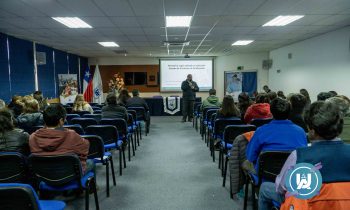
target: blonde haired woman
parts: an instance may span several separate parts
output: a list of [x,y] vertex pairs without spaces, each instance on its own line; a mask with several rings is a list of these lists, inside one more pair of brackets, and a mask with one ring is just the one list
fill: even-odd
[[93,110],[89,103],[84,100],[84,96],[82,94],[78,94],[75,99],[75,101],[73,105],[73,111],[87,111],[91,113],[92,114],[93,114]]

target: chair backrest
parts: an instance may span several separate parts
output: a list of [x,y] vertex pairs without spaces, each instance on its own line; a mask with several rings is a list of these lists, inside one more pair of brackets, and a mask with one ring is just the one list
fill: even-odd
[[212,110],[217,110],[220,108],[218,107],[206,107],[205,109],[204,107],[202,114],[203,112],[203,119],[206,119],[206,115],[208,111],[209,110],[214,109]]
[[130,114],[132,114],[134,122],[135,123],[136,123],[137,117],[137,112],[134,110],[128,110],[126,111]]
[[69,106],[65,106],[65,109],[67,114],[71,114],[73,112],[73,108]]
[[121,118],[102,118],[100,122],[100,125],[112,125],[116,127],[118,131],[119,134],[126,135],[127,133],[127,124],[125,120]]
[[95,114],[85,114],[84,113],[83,118],[92,118],[96,120],[98,122],[101,120],[102,116],[101,114],[97,114],[93,113]]
[[84,134],[84,130],[81,125],[77,124],[73,124],[75,125],[64,125],[63,127],[68,129],[73,130],[80,135],[83,135]]
[[259,186],[261,183],[262,179],[269,181],[275,182],[275,180],[277,176],[280,172],[284,164],[291,152],[292,151],[264,151],[260,153],[258,160],[259,168],[258,172],[259,182]]
[[25,131],[29,134],[31,134],[40,129],[44,127],[43,125],[38,125],[40,126],[34,126],[24,129],[24,131]]
[[128,125],[133,125],[135,122],[134,118],[132,114],[128,112],[128,117],[129,121],[128,119]]
[[200,107],[202,103],[200,102],[195,102],[193,107],[193,111],[194,113],[198,111],[198,107]]
[[75,118],[79,118],[81,116],[78,114],[68,114],[66,115],[66,119],[69,125],[70,123],[71,125],[71,120]]
[[88,140],[90,144],[89,148],[89,152],[88,157],[89,159],[100,158],[102,161],[104,154],[104,146],[103,139],[100,137],[96,135],[84,135],[80,136],[82,137],[87,140]]
[[223,136],[224,136],[223,138],[225,142],[225,148],[227,147],[227,143],[232,143],[237,136],[247,132],[254,131],[256,130],[256,127],[253,125],[244,125],[240,124],[242,125],[229,125],[225,127]]
[[85,129],[85,133],[88,135],[95,135],[100,136],[103,140],[104,144],[106,144],[117,143],[118,139],[118,131],[116,127],[112,125],[91,125],[93,126],[89,126]]
[[70,155],[66,155],[44,156],[32,155],[28,157],[29,168],[32,173],[33,177],[40,183],[42,181],[49,185],[56,186],[61,186],[68,183],[72,181],[77,181],[80,185],[80,179],[82,175],[82,170],[81,163],[77,155]]
[[259,119],[254,119],[249,123],[252,125],[256,125],[254,126],[259,127],[266,124],[270,123],[273,119],[271,118],[264,118],[266,119],[262,118],[257,118]]
[[212,115],[218,112],[216,111],[219,109],[213,108],[215,109],[211,109],[207,110],[206,114],[205,115],[205,120],[208,120],[206,121],[210,120]]
[[6,184],[0,184],[0,209],[13,210],[38,210],[42,209],[40,207],[39,200],[35,192],[31,186],[27,184],[8,183]]
[[135,110],[136,112],[136,120],[146,120],[146,112],[144,108],[145,107],[129,107],[126,109],[131,110]]
[[89,102],[91,103],[89,103],[91,107],[96,106],[99,104],[97,103]]
[[242,125],[243,123],[241,119],[240,118],[232,117],[234,118],[220,119],[216,119],[214,122],[214,134],[223,134],[224,130],[225,130],[226,126],[231,125]]
[[71,124],[78,124],[82,126],[83,128],[84,129],[89,126],[92,125],[96,125],[99,123],[93,118],[74,118],[71,120]]
[[94,114],[102,114],[102,110],[94,110]]
[[15,152],[0,152],[0,183],[18,182],[22,182],[26,181],[27,175],[27,171],[26,156],[25,158],[22,154]]
[[80,115],[81,117],[85,114],[90,114],[90,112],[88,111],[73,111],[72,113]]

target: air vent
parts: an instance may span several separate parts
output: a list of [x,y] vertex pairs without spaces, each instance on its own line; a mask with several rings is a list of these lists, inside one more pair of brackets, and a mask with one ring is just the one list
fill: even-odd
[[113,50],[114,53],[122,55],[128,54],[129,53],[125,50]]
[[185,41],[165,41],[163,42],[164,46],[187,46],[191,43],[189,41],[183,42]]

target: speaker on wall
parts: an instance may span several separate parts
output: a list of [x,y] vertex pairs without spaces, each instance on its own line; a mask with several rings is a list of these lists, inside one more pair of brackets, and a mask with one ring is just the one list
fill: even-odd
[[266,59],[268,60],[263,60],[262,64],[262,68],[266,70],[270,69],[271,68],[273,63],[272,59]]

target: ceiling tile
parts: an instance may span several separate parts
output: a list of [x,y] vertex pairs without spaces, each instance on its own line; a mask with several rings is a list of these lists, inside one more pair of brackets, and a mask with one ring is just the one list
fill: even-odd
[[30,5],[28,5],[22,2],[23,1],[9,0],[1,0],[0,8],[8,12],[9,12],[18,16],[26,16],[24,17],[31,16],[45,16],[45,14],[34,8]]
[[153,16],[158,15],[162,16],[164,15],[163,8],[163,1],[161,0],[146,0],[148,1],[142,0],[129,0],[129,1],[132,6],[136,16]]
[[147,17],[143,16],[141,17],[137,17],[138,23],[143,27],[165,27],[165,21],[164,16],[157,16]]
[[66,8],[68,8],[74,12],[74,16],[75,15],[79,17],[88,16],[104,16],[103,12],[94,4],[92,0],[58,0],[58,2]]
[[227,8],[224,14],[229,15],[251,15],[260,5],[266,1],[267,0],[248,0],[250,1],[244,0],[232,0],[230,5]]
[[129,5],[127,1],[128,0],[96,0],[98,1],[94,1],[97,6],[108,16],[134,16],[134,14],[131,7]]
[[194,16],[192,21],[191,23],[191,27],[211,27],[217,22],[221,19],[220,18],[219,16]]
[[121,27],[138,27],[140,26],[136,17],[111,17],[111,19],[115,24],[116,26]]
[[129,28],[126,28],[124,27],[119,29],[126,35],[143,35],[144,33],[142,29],[142,28],[133,27],[131,28],[127,27]]
[[231,0],[200,0],[196,11],[196,15],[205,15],[209,16],[216,15],[222,15],[223,13],[226,9],[229,4],[230,4]]
[[197,0],[175,0],[177,1],[171,0],[164,0],[165,4],[165,15],[168,16],[192,16],[194,12],[195,7]]
[[104,17],[83,17],[85,18],[80,18],[82,19],[94,28],[109,27],[115,27],[115,25],[108,19],[110,18]]
[[130,40],[135,42],[136,41],[137,42],[148,41],[146,36],[137,36],[131,35],[133,36],[128,36],[128,37]]

